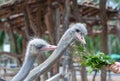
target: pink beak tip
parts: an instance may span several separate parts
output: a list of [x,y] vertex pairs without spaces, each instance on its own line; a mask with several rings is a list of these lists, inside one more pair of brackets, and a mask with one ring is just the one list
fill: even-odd
[[52,50],[54,50],[58,47],[54,45],[53,45],[49,45],[48,48]]
[[85,39],[83,38],[85,37],[81,38],[81,37],[77,32],[76,35],[80,42],[85,45],[86,43]]
[[47,46],[41,49],[41,50],[46,51],[54,50],[58,47],[54,45],[47,45]]

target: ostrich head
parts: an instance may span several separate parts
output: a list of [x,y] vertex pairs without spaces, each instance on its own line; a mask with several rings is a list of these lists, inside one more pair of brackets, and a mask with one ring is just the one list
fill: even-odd
[[57,47],[57,48],[61,49],[58,47],[61,47],[62,45],[62,49],[64,44],[65,49],[64,47],[65,50],[66,48],[70,43],[76,39],[78,39],[82,44],[86,44],[84,37],[87,35],[87,30],[85,24],[80,23],[76,23],[69,26],[70,27],[64,34],[58,44]]
[[29,42],[27,48],[27,52],[26,56],[27,56],[30,55],[28,56],[34,55],[32,56],[37,56],[37,54],[40,54],[46,51],[52,50],[56,49],[56,46],[48,44],[47,42],[43,40],[38,38],[35,38],[30,41]]
[[84,38],[87,34],[87,32],[86,25],[81,23],[78,23],[70,25],[70,29],[67,31],[69,31],[75,35],[76,36],[72,36],[76,38],[74,39],[78,38],[78,39],[82,44],[86,44],[86,42]]
[[43,53],[44,52],[49,50],[53,50],[56,49],[56,46],[48,44],[47,42],[43,40],[38,38],[33,38],[35,39],[30,40],[27,47],[25,59],[23,65],[20,70],[15,77],[13,77],[12,81],[23,81],[24,79],[32,68],[33,64],[35,61],[38,55]]

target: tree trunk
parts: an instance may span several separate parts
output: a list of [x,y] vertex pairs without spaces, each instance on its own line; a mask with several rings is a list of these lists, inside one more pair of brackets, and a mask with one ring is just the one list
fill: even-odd
[[96,68],[94,72],[96,73],[94,73],[92,81],[96,81],[95,80],[98,70],[97,72]]
[[106,67],[103,67],[101,71],[101,81],[107,81],[106,74],[107,74],[106,71],[107,73]]
[[54,30],[53,17],[53,13],[51,8],[49,7],[48,6],[47,12],[45,16],[45,22],[47,29],[49,33],[50,41],[52,44],[55,44],[55,38],[54,34],[55,36]]
[[120,42],[120,20],[118,20],[116,24],[117,24],[116,31],[117,29],[117,35]]
[[81,81],[88,81],[87,77],[87,73],[86,68],[85,66],[81,66]]
[[[106,0],[100,0],[100,14],[101,22],[103,27],[102,36],[102,53],[103,51],[106,55],[108,53],[107,44],[107,39],[108,41],[107,36],[107,20],[106,7]],[[106,81],[106,68],[104,67],[101,72],[101,81]]]
[[63,29],[64,27],[63,32],[65,32],[68,28],[69,24],[70,14],[71,13],[70,10],[70,0],[65,0],[65,12],[63,18],[64,16],[63,23]]
[[73,4],[72,8],[75,19],[77,22],[83,22],[81,14],[81,12],[79,12],[78,3],[77,5],[77,0],[73,0]]

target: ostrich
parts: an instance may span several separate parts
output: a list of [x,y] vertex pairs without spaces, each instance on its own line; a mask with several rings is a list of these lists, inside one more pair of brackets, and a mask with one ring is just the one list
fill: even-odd
[[70,27],[64,34],[60,40],[57,46],[57,49],[52,53],[50,57],[41,64],[40,65],[36,67],[32,70],[30,72],[24,81],[33,81],[34,79],[42,74],[52,67],[53,65],[57,60],[58,59],[61,57],[64,51],[70,44],[70,43],[74,41],[74,39],[77,39],[78,37],[78,39],[82,44],[86,44],[84,37],[86,34],[87,36],[87,29],[86,29],[84,24],[80,23],[76,23],[72,25],[70,25]]
[[25,61],[24,61],[23,65],[20,70],[15,76],[16,77],[13,77],[12,81],[23,81],[24,79],[27,75],[31,69],[34,62],[38,55],[44,52],[49,50],[53,50],[56,49],[56,46],[48,44],[47,42],[43,40],[38,38],[35,38],[30,41],[29,42],[27,48],[25,57]]

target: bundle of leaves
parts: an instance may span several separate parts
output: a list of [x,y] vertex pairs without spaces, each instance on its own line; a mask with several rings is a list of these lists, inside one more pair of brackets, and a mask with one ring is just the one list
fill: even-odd
[[87,71],[91,72],[94,70],[92,69],[101,70],[104,66],[109,65],[114,63],[114,59],[113,61],[110,56],[106,55],[103,53],[99,53],[94,55],[89,55],[83,56],[83,61],[82,59],[80,63],[82,64],[80,65],[88,66],[89,68],[89,70]]

